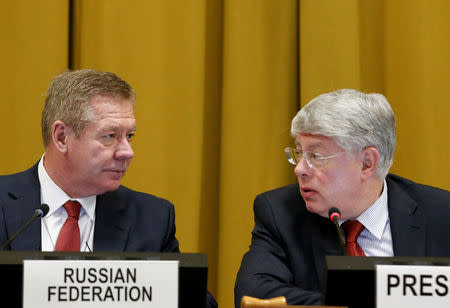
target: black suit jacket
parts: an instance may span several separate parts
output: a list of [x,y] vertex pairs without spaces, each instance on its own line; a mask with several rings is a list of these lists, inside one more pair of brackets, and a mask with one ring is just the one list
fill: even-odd
[[[137,251],[160,252],[179,252],[178,242],[175,236],[174,209],[173,205],[166,200],[147,194],[134,191],[122,186],[116,190],[97,196],[96,207],[96,218],[94,234],[94,251]],[[32,216],[36,208],[40,206],[40,186],[36,164],[32,168],[17,174],[0,177],[0,243],[4,242]],[[10,250],[41,250],[41,225],[39,220],[32,224],[10,244]]]
[[[264,193],[256,197],[254,204],[255,222],[250,249],[244,256],[237,277],[235,287],[235,307],[239,308],[242,296],[246,295],[262,298],[285,296],[289,305],[313,305],[320,304],[325,255],[342,255],[336,230],[332,221],[307,211],[297,183]],[[394,175],[389,175],[386,179],[388,190],[388,205],[394,256],[419,256],[450,257],[450,192],[432,187],[418,184]]]
[[[117,190],[97,196],[95,214],[94,251],[114,251],[179,252],[179,245],[175,235],[175,218],[174,207],[169,201],[147,194],[134,191],[121,185]],[[38,177],[37,164],[23,172],[12,175],[0,176],[0,243],[3,243],[15,232],[33,215],[36,208],[40,206],[40,185]],[[41,250],[41,224],[39,220],[33,223],[10,244],[10,250]],[[208,291],[207,298],[207,307],[217,307],[215,300]]]

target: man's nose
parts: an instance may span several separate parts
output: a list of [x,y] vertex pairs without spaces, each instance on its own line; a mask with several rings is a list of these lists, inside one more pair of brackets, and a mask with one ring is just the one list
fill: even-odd
[[127,139],[128,138],[123,138],[118,145],[118,149],[117,149],[115,154],[116,158],[117,159],[121,160],[125,160],[130,159],[134,157],[134,152],[130,143]]
[[299,158],[299,161],[294,170],[295,173],[297,177],[308,175],[312,172],[312,169],[308,164],[305,158],[303,157]]

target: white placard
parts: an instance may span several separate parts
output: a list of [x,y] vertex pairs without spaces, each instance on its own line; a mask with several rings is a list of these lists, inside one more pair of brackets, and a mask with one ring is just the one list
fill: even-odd
[[121,260],[24,260],[23,308],[79,307],[86,308],[115,307],[178,308],[178,261],[141,260],[137,261]]
[[389,265],[376,265],[376,288],[377,308],[404,307],[413,308],[418,307],[422,308],[426,307],[441,308],[446,308],[450,307],[450,296],[449,292],[450,282],[450,267],[444,266],[429,266]]

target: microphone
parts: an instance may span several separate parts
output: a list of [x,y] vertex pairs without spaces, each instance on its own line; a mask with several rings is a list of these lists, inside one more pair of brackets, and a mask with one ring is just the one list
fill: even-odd
[[36,208],[35,211],[34,215],[20,228],[3,244],[1,250],[5,250],[10,244],[24,229],[35,220],[38,218],[41,218],[45,216],[49,211],[49,206],[46,204],[41,204],[40,207]]
[[346,255],[345,239],[344,238],[343,232],[339,225],[338,220],[340,219],[341,215],[339,209],[335,208],[337,207],[332,207],[331,209],[330,207],[328,214],[329,214],[329,218],[333,221],[336,228],[336,230],[338,234],[340,245],[343,251],[344,255]]

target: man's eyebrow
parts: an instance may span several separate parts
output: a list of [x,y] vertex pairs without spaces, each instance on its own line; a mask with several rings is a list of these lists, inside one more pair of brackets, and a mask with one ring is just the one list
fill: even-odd
[[[319,148],[323,148],[323,143],[319,141],[319,142],[313,144],[308,146],[309,151],[314,150]],[[295,144],[296,147],[298,148],[298,147],[302,148],[302,145],[296,141]]]
[[117,131],[120,129],[117,126],[113,125],[111,126],[107,126],[101,129],[102,132],[111,131]]
[[[118,126],[114,125],[110,126],[108,126],[101,129],[102,132],[112,131],[116,132],[120,130],[120,128]],[[134,126],[128,130],[126,131],[131,132],[135,132],[136,130],[136,126]]]

